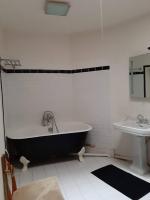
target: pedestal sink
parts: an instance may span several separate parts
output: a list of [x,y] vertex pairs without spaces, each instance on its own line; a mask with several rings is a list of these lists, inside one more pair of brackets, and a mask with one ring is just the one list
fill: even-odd
[[130,134],[134,136],[133,149],[133,162],[131,166],[131,168],[135,171],[140,174],[144,174],[149,171],[149,168],[147,164],[147,152],[146,137],[150,137],[150,124],[147,124],[137,123],[136,120],[128,120],[119,122],[113,124],[114,127],[124,133]]

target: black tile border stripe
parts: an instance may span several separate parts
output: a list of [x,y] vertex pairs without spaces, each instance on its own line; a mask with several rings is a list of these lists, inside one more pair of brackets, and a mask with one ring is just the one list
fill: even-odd
[[142,71],[140,72],[133,72],[131,73],[130,71],[129,75],[133,75],[131,74],[135,75],[144,74],[144,72]]
[[74,74],[78,73],[91,72],[96,71],[109,70],[110,68],[110,66],[100,66],[98,67],[84,68],[69,70],[61,70],[45,69],[10,69],[2,68],[3,72],[8,73],[53,73]]

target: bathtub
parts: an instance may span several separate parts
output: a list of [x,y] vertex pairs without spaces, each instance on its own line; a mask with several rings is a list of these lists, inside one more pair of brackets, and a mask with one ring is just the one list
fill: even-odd
[[7,147],[11,162],[15,164],[19,161],[20,157],[23,156],[28,159],[31,163],[32,164],[36,163],[50,160],[52,157],[61,156],[68,155],[66,154],[78,153],[84,147],[87,134],[92,128],[90,125],[84,123],[78,122],[61,122],[57,123],[59,131],[59,133],[55,132],[52,133],[48,132],[48,127],[39,126],[20,128],[16,130],[12,129],[7,131],[6,135]]

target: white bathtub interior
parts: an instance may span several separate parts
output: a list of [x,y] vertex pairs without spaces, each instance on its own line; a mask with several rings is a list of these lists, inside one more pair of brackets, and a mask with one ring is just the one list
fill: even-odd
[[64,134],[68,134],[75,133],[91,131],[92,130],[92,126],[88,124],[80,122],[76,122],[72,121],[70,122],[58,122],[57,124],[59,131],[59,133],[56,132],[56,131],[52,133],[50,132],[48,132],[48,127],[46,126],[39,126],[41,125],[33,126],[23,127],[15,129],[7,129],[6,135],[8,138],[15,139],[23,139],[39,137],[48,136]]

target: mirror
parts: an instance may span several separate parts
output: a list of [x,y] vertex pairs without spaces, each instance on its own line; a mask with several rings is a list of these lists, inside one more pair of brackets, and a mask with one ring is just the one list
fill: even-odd
[[130,93],[130,97],[135,98],[150,98],[150,54],[144,54],[139,56],[131,57],[129,59],[129,79]]

